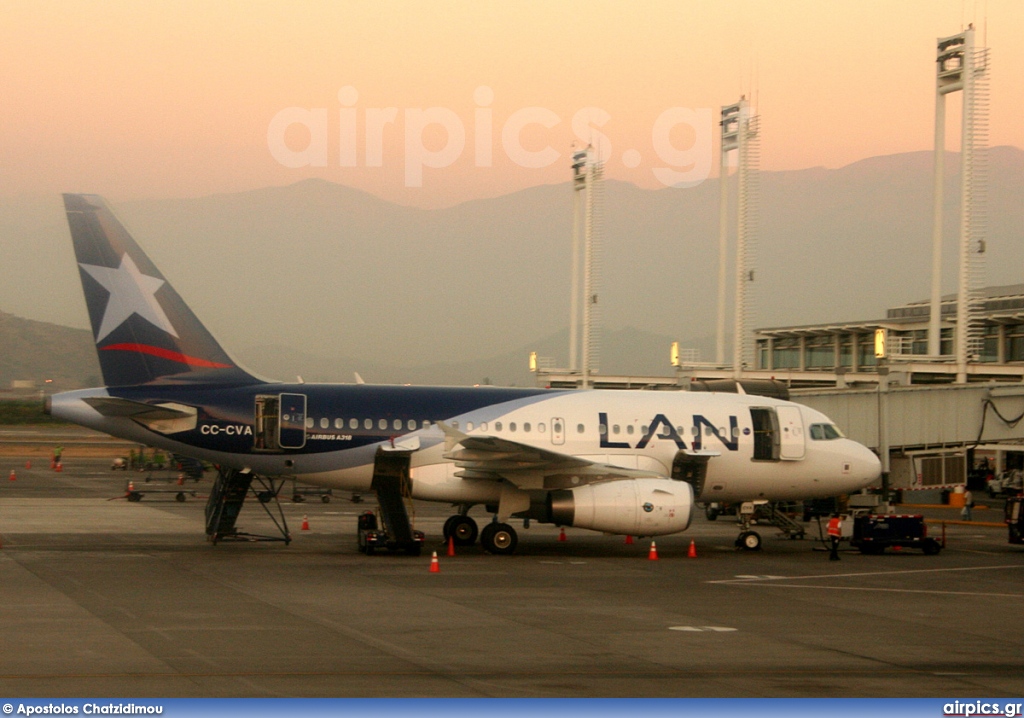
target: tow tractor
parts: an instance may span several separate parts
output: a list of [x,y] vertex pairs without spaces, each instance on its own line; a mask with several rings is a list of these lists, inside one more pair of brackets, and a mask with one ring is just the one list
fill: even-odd
[[1005,521],[1008,526],[1008,541],[1012,544],[1024,544],[1024,495],[1007,498],[1005,506]]
[[922,515],[869,514],[855,515],[851,545],[865,554],[881,554],[887,547],[902,547],[920,549],[927,555],[934,555],[940,552],[942,544],[935,539],[927,536],[927,528]]

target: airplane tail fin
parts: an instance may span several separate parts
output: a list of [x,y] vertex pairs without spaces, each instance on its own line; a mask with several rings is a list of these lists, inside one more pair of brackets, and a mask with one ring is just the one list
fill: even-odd
[[260,381],[238,366],[211,335],[158,270],[99,196],[80,194],[64,194],[64,203],[104,381],[107,386],[135,385],[157,381],[232,383],[256,383]]

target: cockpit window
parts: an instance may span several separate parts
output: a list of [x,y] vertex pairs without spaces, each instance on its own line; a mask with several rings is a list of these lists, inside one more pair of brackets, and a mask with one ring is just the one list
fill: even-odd
[[830,440],[844,438],[843,434],[834,424],[813,424],[810,428],[810,436],[812,440]]

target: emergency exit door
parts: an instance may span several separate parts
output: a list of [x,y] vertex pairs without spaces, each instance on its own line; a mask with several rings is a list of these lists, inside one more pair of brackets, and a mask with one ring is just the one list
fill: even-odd
[[551,418],[551,440],[553,445],[563,445],[565,441],[565,421],[561,418]]

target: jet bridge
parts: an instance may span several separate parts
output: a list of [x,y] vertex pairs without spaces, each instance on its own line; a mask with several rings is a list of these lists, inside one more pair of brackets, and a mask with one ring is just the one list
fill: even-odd
[[[848,437],[877,451],[885,445],[880,428],[888,426],[888,444],[892,461],[892,488],[917,488],[940,487],[963,483],[967,480],[964,456],[969,449],[983,449],[989,451],[1020,451],[1024,440],[1024,383],[985,383],[938,385],[892,385],[875,389],[794,389],[792,400],[823,412],[832,419]],[[898,381],[899,375],[894,373],[889,380]]]

